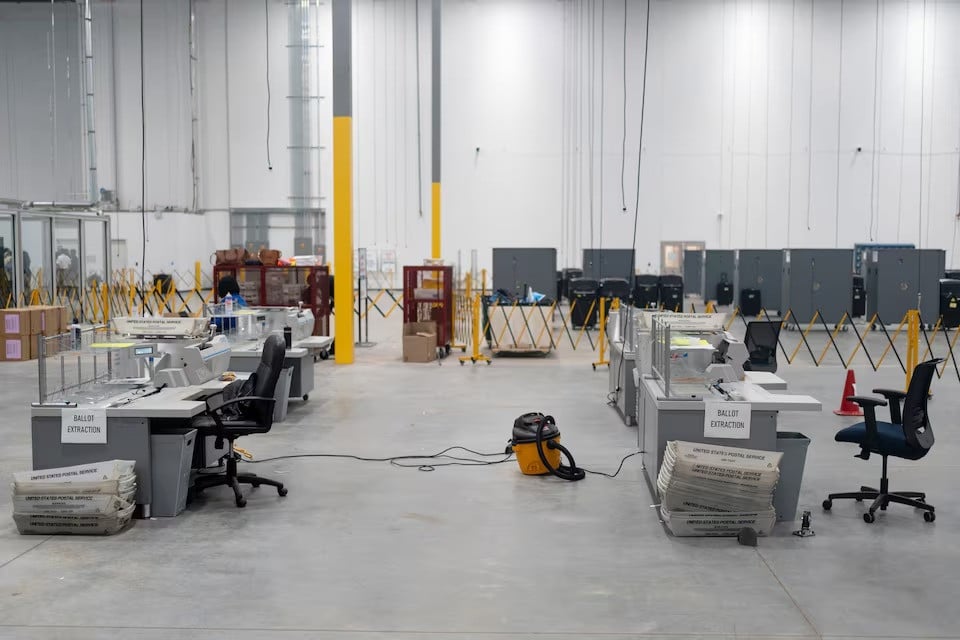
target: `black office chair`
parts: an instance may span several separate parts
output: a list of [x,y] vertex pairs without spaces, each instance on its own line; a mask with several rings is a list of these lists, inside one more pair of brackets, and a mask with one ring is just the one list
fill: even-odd
[[[839,442],[852,442],[860,445],[861,451],[856,457],[868,460],[872,452],[882,456],[882,474],[879,490],[863,486],[860,491],[830,494],[822,505],[825,510],[830,510],[834,499],[874,500],[868,511],[862,515],[867,524],[874,522],[876,509],[885,510],[891,502],[910,506],[923,510],[924,521],[932,523],[935,519],[935,507],[926,503],[925,492],[889,492],[887,473],[887,457],[891,456],[911,460],[917,460],[925,456],[934,443],[934,437],[927,410],[927,401],[931,384],[939,358],[918,364],[913,373],[907,393],[894,390],[874,389],[874,393],[882,394],[887,400],[852,395],[846,399],[863,407],[865,421],[843,429],[836,434],[835,440]],[[891,422],[881,422],[876,419],[876,406],[885,406],[889,401]],[[904,400],[902,414],[900,400]]]
[[747,325],[744,342],[750,357],[744,365],[744,370],[751,371],[762,371],[774,373],[777,371],[777,349],[781,324],[777,322],[765,321],[751,321]]
[[[237,473],[237,463],[240,457],[234,450],[234,441],[239,437],[252,434],[269,432],[273,421],[276,386],[284,363],[285,351],[284,339],[276,335],[270,335],[265,342],[261,361],[255,373],[253,395],[235,398],[215,407],[211,407],[208,399],[206,412],[194,419],[193,426],[201,437],[216,436],[216,445],[218,449],[222,448],[224,439],[228,442],[225,473],[201,475],[196,478],[194,490],[197,494],[210,487],[224,485],[233,487],[237,507],[245,507],[246,500],[241,491],[240,484],[249,484],[256,488],[262,484],[276,487],[280,496],[286,496],[287,490],[282,483],[253,474]],[[240,406],[240,414],[235,416],[224,412],[228,407]]]

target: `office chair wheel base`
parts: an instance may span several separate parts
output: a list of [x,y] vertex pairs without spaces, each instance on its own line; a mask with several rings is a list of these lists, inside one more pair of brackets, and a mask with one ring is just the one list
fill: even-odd
[[876,518],[875,514],[871,512],[867,512],[863,514],[863,520],[867,523],[874,523]]
[[284,487],[278,487],[277,490],[278,494],[280,497],[284,497],[288,494],[288,490]]
[[832,500],[827,499],[822,502],[822,506],[823,510],[827,511],[831,510],[832,506]]
[[934,522],[936,517],[934,512],[926,511],[923,514],[923,518],[925,522],[931,523]]
[[246,499],[241,497],[242,498],[237,498],[235,502],[237,507],[241,508],[245,507],[247,503]]

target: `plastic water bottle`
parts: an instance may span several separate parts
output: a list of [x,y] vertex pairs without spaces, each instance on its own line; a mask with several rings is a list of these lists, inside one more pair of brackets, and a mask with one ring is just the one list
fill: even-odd
[[231,294],[228,293],[224,300],[224,307],[226,315],[233,315],[234,311],[234,300]]

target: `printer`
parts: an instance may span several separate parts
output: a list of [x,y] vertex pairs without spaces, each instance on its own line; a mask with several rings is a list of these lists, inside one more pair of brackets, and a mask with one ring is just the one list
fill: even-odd
[[152,366],[154,386],[179,387],[202,384],[218,377],[228,369],[231,349],[225,335],[215,335],[206,318],[119,317],[112,320],[116,332],[137,340],[148,341],[155,346],[156,352]]

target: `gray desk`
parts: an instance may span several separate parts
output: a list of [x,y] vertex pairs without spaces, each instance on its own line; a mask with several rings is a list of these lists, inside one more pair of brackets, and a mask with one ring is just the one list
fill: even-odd
[[616,394],[616,408],[626,426],[636,425],[637,393],[635,379],[633,374],[636,368],[636,354],[630,351],[624,352],[624,343],[620,341],[610,341],[609,346],[609,385],[608,390],[610,394]]
[[193,417],[202,413],[207,408],[202,398],[222,389],[228,383],[216,380],[197,386],[163,389],[158,393],[119,407],[107,407],[111,400],[93,406],[107,408],[107,442],[103,444],[85,444],[61,443],[61,407],[31,407],[32,454],[33,469],[42,469],[75,465],[114,459],[135,460],[138,488],[136,502],[143,507],[143,517],[149,517],[153,493],[150,434],[153,427],[180,425],[186,426]]
[[[782,411],[821,411],[821,403],[810,396],[779,394],[774,394],[756,385],[748,383],[733,383],[743,397],[743,401],[752,403],[750,439],[704,438],[704,419],[705,403],[700,400],[668,399],[663,397],[663,392],[657,380],[647,376],[638,381],[638,446],[643,451],[642,458],[651,493],[655,500],[659,499],[655,488],[667,441],[675,440],[772,451],[777,451],[777,414]],[[799,485],[788,490],[799,492]]]
[[788,386],[786,381],[775,374],[770,372],[754,371],[746,371],[744,377],[744,381],[752,383],[768,391],[783,391],[787,390]]
[[[314,361],[307,348],[294,347],[286,351],[283,368],[292,367],[293,371],[289,395],[290,398],[301,398],[306,401],[310,392],[314,389]],[[232,345],[229,369],[236,372],[254,372],[259,365],[262,354],[262,344],[252,342],[248,345]]]

